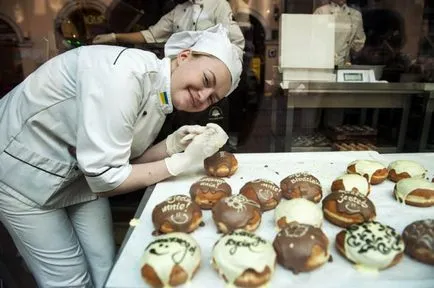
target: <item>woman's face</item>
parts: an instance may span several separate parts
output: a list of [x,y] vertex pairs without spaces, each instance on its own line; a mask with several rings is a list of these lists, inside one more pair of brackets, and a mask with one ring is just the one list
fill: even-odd
[[189,112],[197,112],[205,110],[206,108],[222,99],[228,92],[231,86],[231,78],[229,70],[224,63],[215,57],[202,55],[193,55],[190,50],[183,50],[172,62],[171,89],[172,103],[177,110]]

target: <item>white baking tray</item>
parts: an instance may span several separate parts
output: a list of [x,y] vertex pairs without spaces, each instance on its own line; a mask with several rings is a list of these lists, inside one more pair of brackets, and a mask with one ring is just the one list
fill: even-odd
[[[387,166],[392,160],[409,159],[418,161],[429,170],[427,175],[431,179],[434,174],[434,153],[414,154],[395,154],[383,155],[370,151],[361,152],[336,152],[235,154],[239,162],[239,168],[235,175],[225,179],[231,186],[234,193],[238,193],[239,189],[248,181],[260,178],[269,179],[279,185],[282,179],[292,173],[308,171],[319,179],[323,187],[324,195],[330,193],[331,182],[346,171],[347,164],[356,159],[369,159],[378,160]],[[434,267],[420,263],[405,255],[398,265],[375,274],[358,271],[335,250],[335,235],[342,229],[324,220],[323,229],[329,238],[333,262],[327,263],[318,269],[308,273],[294,274],[278,265],[268,287],[275,288],[300,287],[397,287],[414,288],[419,287],[434,288]],[[151,219],[152,210],[155,205],[172,195],[179,194],[189,195],[189,189],[192,183],[205,175],[203,167],[193,167],[187,175],[171,179],[157,184],[142,213],[139,222],[125,244],[109,277],[106,287],[120,288],[135,287],[147,287],[140,275],[140,259],[144,249],[153,238],[151,234],[154,229]],[[370,198],[375,204],[377,212],[377,221],[391,226],[401,233],[406,226],[414,221],[434,217],[434,208],[420,208],[402,205],[396,201],[392,195],[394,184],[387,180],[380,185],[372,186]],[[180,287],[198,288],[209,287],[226,287],[225,283],[212,268],[210,264],[212,246],[220,237],[212,220],[211,211],[203,211],[204,227],[200,227],[191,234],[199,242],[202,252],[201,268],[191,282]],[[277,233],[274,223],[274,210],[263,213],[262,221],[256,233],[272,242]],[[321,207],[321,203],[316,204]]]

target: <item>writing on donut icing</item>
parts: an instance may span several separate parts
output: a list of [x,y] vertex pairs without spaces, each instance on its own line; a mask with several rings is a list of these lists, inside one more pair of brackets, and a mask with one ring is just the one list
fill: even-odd
[[355,213],[360,212],[360,209],[363,208],[367,209],[369,207],[367,203],[367,198],[363,199],[362,197],[356,195],[352,195],[352,193],[340,193],[339,198],[336,200],[338,204],[345,203],[345,208],[349,211]]
[[170,281],[172,269],[176,265],[180,265],[187,275],[188,279],[191,279],[195,270],[198,266],[200,262],[200,249],[196,241],[188,234],[176,232],[159,236],[146,247],[142,260],[142,265],[150,265],[154,270],[163,284],[168,285]]
[[224,198],[224,200],[228,207],[235,209],[237,212],[241,212],[246,210],[247,209],[246,205],[254,206],[255,207],[260,208],[259,204],[258,203],[254,201],[249,199],[243,195],[242,194],[238,194],[230,197]]
[[220,275],[223,275],[227,283],[231,285],[235,282],[238,277],[242,275],[245,271],[250,269],[259,273],[268,267],[271,273],[274,271],[276,259],[276,253],[273,248],[272,244],[262,238],[244,230],[239,229],[222,237],[215,245],[213,249],[213,260]]
[[199,181],[200,186],[208,187],[213,189],[217,189],[220,185],[226,183],[225,181],[221,179],[209,178],[204,178]]
[[288,177],[291,184],[294,184],[300,182],[306,182],[320,186],[320,182],[316,178],[309,174],[305,173],[297,173]]
[[242,238],[230,238],[230,237],[225,241],[224,245],[229,248],[229,253],[232,255],[236,254],[237,251],[239,247],[248,248],[251,252],[258,253],[263,251],[261,250],[258,251],[254,249],[260,245],[263,245],[267,243],[265,240],[251,233],[243,231],[237,231],[230,234],[231,235],[238,236],[242,236]]
[[187,196],[179,195],[175,196],[173,196],[167,199],[166,203],[161,209],[163,213],[171,211],[181,211],[185,210],[185,213],[187,209],[192,203],[191,199]]

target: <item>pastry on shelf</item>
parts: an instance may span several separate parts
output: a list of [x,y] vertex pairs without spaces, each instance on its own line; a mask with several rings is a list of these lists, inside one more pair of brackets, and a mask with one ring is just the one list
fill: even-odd
[[325,197],[322,203],[323,204],[322,208],[324,213],[324,217],[330,222],[341,227],[347,227],[353,224],[356,224],[374,220],[376,216],[376,210],[374,204],[365,196],[355,191],[340,191],[331,193]]
[[337,192],[342,190],[347,191],[355,191],[360,193],[364,195],[364,196],[368,196],[370,192],[370,185],[366,178],[360,175],[356,174],[346,174],[339,177],[332,182],[331,189],[332,192]]
[[224,151],[220,151],[209,157],[204,160],[204,167],[206,172],[208,176],[221,177],[228,177],[233,175],[237,171],[238,167],[238,162],[233,153],[228,152]]
[[190,282],[200,267],[201,255],[200,247],[193,237],[185,233],[176,232],[174,233],[166,234],[155,237],[147,246],[141,259],[141,275],[144,281],[152,287],[156,288],[165,287],[171,287],[181,285]]
[[240,194],[241,194],[250,199],[257,202],[260,206],[262,211],[267,211],[275,208],[279,203],[282,197],[281,188],[271,181],[264,179],[258,179],[251,181],[247,182],[240,190]]
[[175,195],[168,198],[155,206],[152,212],[152,219],[155,229],[154,234],[177,232],[182,232],[189,233],[197,229],[202,222],[202,212],[199,206],[186,195]]
[[227,197],[232,195],[232,190],[230,186],[224,179],[216,177],[203,177],[191,185],[190,190],[190,195],[194,202],[199,205],[200,208],[205,210],[213,207],[216,202],[222,198]]
[[363,143],[359,142],[336,142],[332,144],[332,148],[335,150],[340,151],[378,151],[378,147],[370,143],[366,142]]
[[398,202],[404,203],[408,205],[420,207],[429,207],[434,206],[434,183],[429,181],[425,179],[411,178],[404,178],[396,183],[394,189],[394,194]]
[[276,254],[271,243],[259,236],[241,229],[239,229],[223,236],[215,243],[212,253],[212,266],[225,281],[228,287],[265,287],[270,281],[275,269],[276,263]]
[[282,190],[282,196],[287,199],[304,198],[313,202],[317,203],[321,200],[322,196],[322,188],[320,182],[316,177],[312,175],[307,172],[302,172],[289,175],[280,182],[280,186]]
[[261,209],[259,204],[241,194],[238,194],[220,199],[212,208],[212,216],[219,232],[224,233],[229,233],[237,229],[244,229],[251,232],[257,229],[261,221],[262,215]]
[[292,222],[298,222],[298,223],[311,225],[318,228],[322,226],[323,218],[323,213],[320,207],[319,207],[314,203],[310,201],[303,198],[297,198],[290,200],[282,200],[276,208],[275,211],[274,217],[277,228],[280,229],[284,227],[288,224]]
[[283,227],[281,231],[276,236],[273,242],[273,246],[277,254],[277,262],[285,268],[291,270],[296,274],[300,272],[309,272],[321,266],[330,259],[329,248],[329,240],[322,230],[313,226],[296,222],[291,222]]
[[399,263],[402,258],[405,246],[401,236],[391,227],[377,222],[373,221],[359,224],[355,224],[342,231],[337,234],[335,243],[337,249],[343,256],[356,265],[360,270],[375,271],[386,269]]
[[427,264],[434,265],[434,219],[427,219],[423,220],[416,221],[408,225],[404,230],[402,235],[405,245],[405,253],[415,259],[419,261]]
[[352,174],[358,174],[365,177],[369,182],[370,184],[375,185],[382,183],[388,176],[388,171],[386,167],[378,161],[370,160],[357,160],[348,164],[347,169],[347,173]]
[[390,163],[388,167],[389,172],[388,179],[394,182],[397,182],[402,179],[407,178],[424,178],[427,171],[422,165],[415,161],[407,160],[397,160]]

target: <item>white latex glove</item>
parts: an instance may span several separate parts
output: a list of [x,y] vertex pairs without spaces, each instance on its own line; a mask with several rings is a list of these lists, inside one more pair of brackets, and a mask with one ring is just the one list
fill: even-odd
[[202,164],[205,158],[209,157],[214,154],[225,144],[228,139],[227,135],[221,127],[215,124],[208,124],[206,130],[202,134],[195,136],[193,140],[187,147],[183,153],[174,154],[170,157],[164,159],[167,167],[170,174],[175,176],[179,174],[193,165],[198,164]]
[[102,34],[98,35],[92,40],[92,44],[104,44],[109,43],[107,44],[112,44],[116,43],[116,35],[115,33],[112,33],[108,34]]
[[181,127],[173,133],[169,135],[166,139],[166,150],[169,156],[184,151],[187,146],[188,146],[195,136],[200,134],[204,132],[207,128],[205,126],[195,125],[186,125]]

